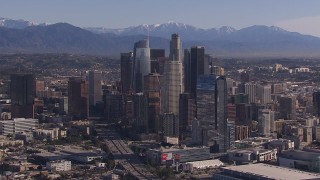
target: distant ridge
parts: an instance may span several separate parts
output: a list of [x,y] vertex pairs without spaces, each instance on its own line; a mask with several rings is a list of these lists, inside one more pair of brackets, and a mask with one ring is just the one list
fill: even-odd
[[132,51],[134,42],[146,38],[148,28],[149,29],[151,38],[150,43],[151,48],[169,48],[169,40],[172,33],[179,33],[183,42],[183,48],[189,48],[195,45],[201,45],[206,47],[206,53],[213,54],[219,57],[320,57],[320,38],[287,31],[278,27],[270,26],[272,27],[257,25],[237,30],[231,27],[226,26],[219,28],[203,29],[181,23],[170,22],[162,24],[142,25],[119,29],[97,28],[80,28],[66,23],[48,24],[46,23],[38,24],[22,20],[12,20],[0,18],[0,53],[65,53],[88,54],[106,55],[119,56],[120,52]]

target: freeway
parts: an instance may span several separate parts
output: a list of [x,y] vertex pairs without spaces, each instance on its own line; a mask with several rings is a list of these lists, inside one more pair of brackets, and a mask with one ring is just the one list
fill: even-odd
[[119,163],[130,173],[134,176],[139,179],[158,179],[158,178],[148,171],[145,166],[140,160],[137,155],[133,153],[133,152],[128,146],[113,129],[99,128],[97,128],[97,130],[98,136],[103,138],[107,146],[113,155],[115,160]]

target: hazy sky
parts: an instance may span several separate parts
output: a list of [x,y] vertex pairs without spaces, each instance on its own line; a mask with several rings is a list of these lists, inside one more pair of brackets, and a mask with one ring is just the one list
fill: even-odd
[[30,20],[38,23],[45,22],[52,23],[65,22],[82,27],[95,27],[118,28],[126,27],[141,24],[151,24],[162,23],[172,21],[184,23],[203,28],[208,28],[224,26],[231,26],[237,29],[253,25],[275,25],[291,31],[293,31],[320,36],[320,0],[0,0],[0,17]]

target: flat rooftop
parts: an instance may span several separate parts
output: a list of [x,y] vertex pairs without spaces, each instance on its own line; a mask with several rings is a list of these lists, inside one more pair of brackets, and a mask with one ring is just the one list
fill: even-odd
[[228,170],[240,172],[249,174],[253,174],[258,176],[262,176],[267,178],[276,179],[296,180],[307,179],[320,179],[320,174],[311,173],[282,167],[269,165],[260,163],[256,164],[252,164],[237,166],[224,167],[221,169],[226,170]]

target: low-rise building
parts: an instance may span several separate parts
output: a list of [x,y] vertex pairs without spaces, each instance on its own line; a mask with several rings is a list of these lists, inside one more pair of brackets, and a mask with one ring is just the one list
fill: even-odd
[[235,150],[228,152],[228,155],[229,161],[233,161],[237,163],[250,163],[261,162],[265,162],[278,159],[277,158],[277,149],[260,149],[256,148],[256,149]]
[[201,169],[214,168],[218,168],[224,166],[224,162],[223,164],[220,160],[216,159],[211,159],[213,160],[196,161],[191,162],[187,162],[181,165],[183,171],[192,171],[196,169]]
[[279,165],[283,167],[287,167],[292,168],[303,170],[318,172],[320,172],[319,166],[320,162],[320,153],[303,151],[297,150],[289,150],[287,151],[283,151],[279,156]]
[[23,118],[15,118],[12,120],[6,120],[0,121],[0,135],[7,135],[11,134],[12,135],[22,132],[26,131],[30,131],[31,129],[35,129],[38,127],[39,123],[38,119],[34,119],[28,118],[29,119]]
[[247,179],[260,180],[281,179],[295,180],[308,179],[320,179],[320,175],[314,173],[304,172],[296,170],[270,165],[259,163],[255,164],[251,164],[236,166],[222,167],[221,170],[222,172],[214,174],[213,177],[216,180],[234,180]]
[[63,160],[59,161],[51,161],[46,163],[46,166],[47,170],[52,171],[70,171],[71,169],[71,161],[68,161]]
[[147,157],[149,161],[153,164],[159,165],[169,163],[177,162],[177,161],[181,163],[188,162],[206,160],[211,159],[210,155],[210,151],[209,147],[178,147],[165,148],[161,147],[160,149],[151,149],[147,151]]

